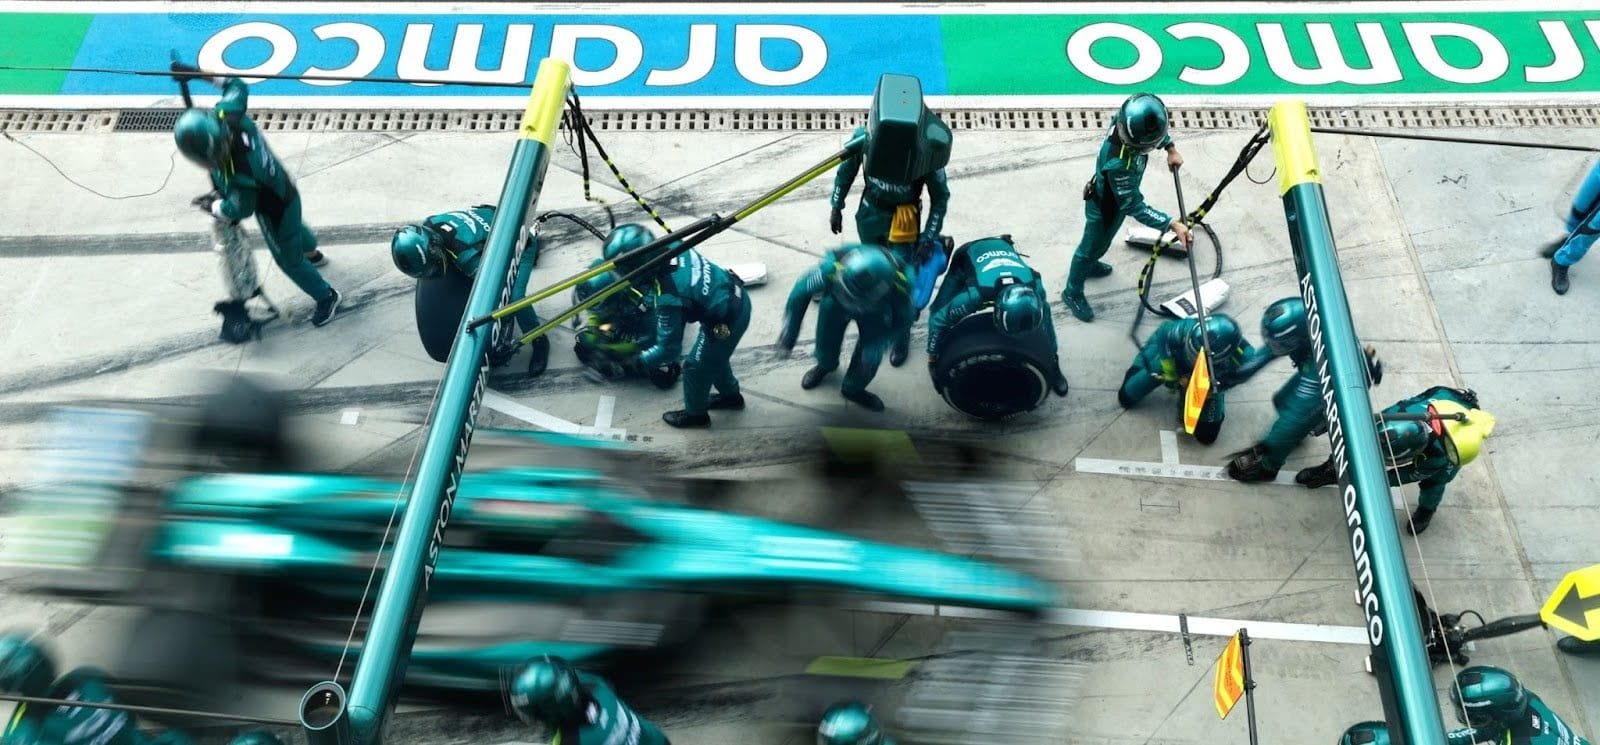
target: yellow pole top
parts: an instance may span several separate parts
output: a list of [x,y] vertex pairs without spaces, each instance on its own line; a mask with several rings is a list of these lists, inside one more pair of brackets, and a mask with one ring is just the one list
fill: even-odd
[[1311,140],[1310,124],[1304,102],[1297,100],[1285,100],[1274,105],[1269,114],[1268,123],[1271,134],[1275,162],[1280,178],[1280,196],[1296,185],[1304,183],[1320,183],[1320,169]]
[[552,144],[569,85],[570,68],[566,62],[552,58],[547,58],[541,61],[520,127],[521,138],[536,140],[547,146]]

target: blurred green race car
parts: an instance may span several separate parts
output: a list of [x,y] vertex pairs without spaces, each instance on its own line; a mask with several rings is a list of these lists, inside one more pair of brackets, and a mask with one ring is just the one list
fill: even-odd
[[[588,666],[687,640],[706,619],[740,604],[852,597],[958,606],[1031,616],[1055,604],[1057,591],[1037,578],[995,564],[751,517],[694,508],[660,498],[670,483],[619,476],[615,465],[635,456],[606,450],[614,446],[557,435],[490,430],[477,434],[450,517],[407,673],[407,685],[434,689],[495,691],[506,671],[533,656],[552,653]],[[405,491],[400,482],[359,476],[285,472],[274,458],[256,459],[252,468],[213,458],[221,443],[275,443],[272,436],[176,435],[208,443],[210,471],[229,464],[229,472],[196,474],[192,462],[166,482],[150,476],[158,432],[187,432],[204,426],[133,411],[77,409],[62,412],[60,445],[47,460],[60,470],[10,498],[0,526],[0,570],[21,571],[13,586],[143,609],[125,656],[112,670],[120,694],[134,702],[198,705],[228,679],[327,674],[347,649],[353,662],[365,632],[362,599],[369,586],[375,592],[386,554],[379,555]],[[528,465],[540,448],[556,448],[559,466]]]

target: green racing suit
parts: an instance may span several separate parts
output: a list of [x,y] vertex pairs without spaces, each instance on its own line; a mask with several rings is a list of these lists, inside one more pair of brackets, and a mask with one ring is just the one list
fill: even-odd
[[889,293],[882,302],[866,312],[853,313],[834,295],[840,270],[839,251],[829,251],[822,263],[797,280],[787,301],[781,339],[792,340],[796,338],[812,298],[820,293],[814,354],[817,367],[825,372],[838,368],[845,330],[853,320],[857,325],[858,339],[841,386],[844,392],[863,392],[875,376],[887,349],[900,334],[908,331],[915,314],[909,282],[903,267],[898,270]]
[[[1197,359],[1189,353],[1186,341],[1199,322],[1197,318],[1167,320],[1148,338],[1126,372],[1118,394],[1119,401],[1125,408],[1131,406],[1162,386],[1180,394],[1184,391]],[[1225,394],[1227,389],[1242,384],[1261,368],[1260,352],[1241,336],[1237,344],[1228,349],[1213,349],[1214,358],[1207,357],[1213,386],[1200,415],[1194,434],[1197,440],[1209,444],[1215,440],[1225,417]],[[1181,416],[1183,403],[1180,395],[1179,410]]]
[[[487,240],[496,209],[493,205],[480,205],[467,209],[434,215],[424,220],[424,224],[444,237],[442,249],[457,271],[469,278],[475,278],[483,255],[487,247]],[[512,298],[526,297],[532,269],[538,258],[538,242],[530,239],[516,268],[511,290]],[[541,323],[532,305],[514,314],[518,325],[525,334],[538,327]]]
[[[1094,174],[1083,190],[1085,222],[1083,233],[1072,259],[1066,286],[1067,294],[1081,294],[1091,271],[1107,251],[1124,219],[1130,217],[1142,224],[1163,231],[1170,227],[1173,217],[1145,203],[1141,188],[1149,156],[1121,144],[1116,137],[1109,134],[1101,145],[1096,161]],[[1169,135],[1158,147],[1167,148],[1173,144]],[[1114,120],[1107,132],[1114,132]]]
[[263,239],[276,263],[299,288],[316,301],[327,297],[332,290],[304,254],[317,250],[317,238],[302,221],[300,196],[295,184],[270,149],[247,112],[248,86],[238,78],[228,78],[214,112],[228,125],[230,135],[228,153],[222,164],[209,172],[213,189],[221,198],[212,204],[214,216],[235,222],[255,215]]
[[[138,729],[134,717],[126,711],[112,709],[40,704],[18,703],[0,741],[5,745],[190,745],[189,738],[175,729],[153,736],[147,735]],[[79,700],[97,703],[115,703],[104,672],[93,668],[78,668],[57,679],[44,697],[67,700]]]
[[1447,733],[1447,740],[1450,745],[1470,745],[1474,743],[1493,743],[1497,745],[1590,745],[1589,741],[1575,732],[1536,695],[1529,691],[1527,706],[1522,717],[1510,722],[1495,722],[1479,727],[1469,727],[1453,730]]
[[743,286],[728,272],[692,249],[673,259],[667,273],[657,278],[646,290],[646,301],[654,308],[655,343],[638,354],[638,364],[647,370],[661,367],[677,361],[682,352],[685,323],[700,323],[698,338],[684,362],[682,376],[685,411],[692,415],[706,414],[711,388],[730,396],[740,394],[740,384],[731,369],[731,356],[747,328],[751,317],[751,304]]

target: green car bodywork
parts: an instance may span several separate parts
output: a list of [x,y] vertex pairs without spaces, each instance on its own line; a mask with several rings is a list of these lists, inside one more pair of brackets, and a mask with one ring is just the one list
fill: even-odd
[[[840,594],[1034,614],[1055,605],[1056,589],[1027,575],[995,564],[931,551],[878,543],[801,526],[653,500],[595,468],[503,466],[478,471],[469,463],[448,521],[407,674],[407,683],[428,688],[488,690],[498,689],[503,671],[539,654],[560,655],[580,664],[600,664],[614,655],[670,644],[691,634],[712,604],[792,600],[797,594]],[[144,568],[187,577],[223,577],[231,600],[197,611],[224,615],[244,639],[262,636],[312,663],[339,660],[389,522],[403,493],[397,482],[347,475],[266,473],[191,476],[178,482],[165,495],[161,518],[141,544]],[[520,440],[562,441],[538,433],[496,432]],[[241,617],[233,604],[240,595],[250,596],[250,611]],[[355,633],[351,653],[358,653],[362,633]]]

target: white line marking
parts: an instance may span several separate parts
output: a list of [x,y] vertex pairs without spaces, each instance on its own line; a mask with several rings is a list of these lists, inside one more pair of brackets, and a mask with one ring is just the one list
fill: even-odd
[[[1090,458],[1079,458],[1074,461],[1074,469],[1079,472],[1139,477],[1151,477],[1219,481],[1230,481],[1223,467],[1213,466],[1190,465]],[[1290,485],[1295,485],[1295,472],[1284,470],[1270,483]]]
[[607,429],[611,428],[614,412],[616,400],[614,396],[604,395],[600,395],[594,425],[595,429]]
[[[1187,616],[1189,634],[1225,637],[1231,636],[1240,628],[1248,629],[1251,638],[1357,645],[1368,645],[1367,631],[1360,627],[1255,621]],[[1181,634],[1178,617],[1174,615],[1063,608],[1046,610],[1044,621],[1057,625],[1172,633]],[[926,604],[883,602],[867,602],[858,608],[866,611],[960,618],[1003,618],[1007,614],[990,610]]]
[[347,409],[342,412],[341,419],[341,424],[346,425],[354,425],[358,422],[360,414],[360,409]]
[[1164,464],[1175,465],[1179,463],[1179,454],[1177,442],[1177,432],[1170,430],[1161,430],[1159,434],[1161,447],[1162,461]]
[[497,393],[485,393],[483,400],[483,405],[533,425],[542,429],[567,434],[600,436],[608,439],[618,439],[625,436],[625,431],[608,427],[589,427],[565,420],[521,404]]

